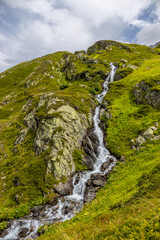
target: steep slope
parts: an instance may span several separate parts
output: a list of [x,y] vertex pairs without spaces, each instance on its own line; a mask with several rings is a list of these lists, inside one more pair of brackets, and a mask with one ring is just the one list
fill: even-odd
[[[149,96],[154,91],[159,92],[158,80],[159,76],[159,49],[152,50],[148,47],[130,44],[124,44],[111,41],[100,41],[87,50],[88,55],[83,51],[73,54],[66,52],[60,52],[53,54],[21,64],[1,74],[0,83],[2,87],[1,96],[1,106],[0,110],[1,116],[1,155],[0,168],[1,180],[0,184],[1,196],[0,201],[1,207],[0,211],[1,229],[7,226],[5,220],[21,216],[29,212],[30,207],[51,201],[57,194],[56,188],[60,182],[65,182],[75,171],[90,168],[90,164],[85,155],[85,151],[82,147],[83,138],[92,127],[92,112],[97,104],[94,97],[101,89],[101,84],[109,72],[109,62],[114,62],[119,68],[116,75],[116,81],[110,85],[110,90],[103,104],[104,108],[101,114],[102,125],[107,134],[106,142],[110,149],[117,157],[125,162],[119,162],[104,189],[99,192],[97,197],[91,205],[87,205],[81,213],[68,222],[50,227],[43,239],[101,239],[114,234],[120,227],[119,222],[124,220],[128,211],[128,219],[135,206],[144,208],[143,218],[139,217],[139,227],[146,219],[144,201],[139,202],[138,197],[141,191],[140,180],[143,189],[147,189],[147,197],[155,196],[152,200],[156,208],[150,209],[151,214],[158,221],[156,213],[158,209],[158,167],[154,169],[154,174],[148,174],[158,164],[159,156],[159,130],[157,122],[159,122],[159,107],[154,108],[153,101],[147,102],[145,95]],[[148,139],[144,137],[144,132],[153,126],[153,131]],[[141,89],[141,82],[150,85],[145,94]],[[146,172],[147,185],[139,178]],[[114,224],[107,228],[108,222],[111,217]],[[143,138],[144,142],[136,143],[139,136]],[[136,198],[133,206],[132,199]],[[105,112],[106,107],[110,112]],[[91,228],[95,225],[95,231]],[[152,98],[157,102],[156,97]]]
[[81,157],[83,151],[81,150],[82,140],[87,133],[88,129],[92,127],[92,111],[96,104],[93,93],[97,93],[101,88],[101,83],[105,78],[109,64],[102,64],[97,61],[86,56],[81,60],[78,54],[74,54],[62,52],[58,52],[29,62],[23,63],[1,74],[1,105],[0,110],[1,140],[1,157],[0,166],[1,181],[0,185],[1,195],[0,202],[1,210],[0,219],[7,219],[21,216],[29,211],[29,207],[49,201],[57,195],[57,191],[53,189],[60,181],[64,182],[77,170],[81,170],[90,167],[86,159]]
[[[53,226],[47,226],[43,229],[47,232],[39,239],[126,239],[160,239],[159,213],[160,203],[160,156],[160,131],[159,127],[160,121],[159,105],[154,106],[151,102],[147,102],[145,95],[149,96],[154,89],[159,92],[160,59],[155,56],[155,59],[144,61],[142,65],[132,73],[120,80],[110,84],[110,89],[103,104],[108,109],[110,114],[107,111],[101,118],[107,135],[106,140],[107,146],[120,160],[111,174],[105,187],[101,189],[96,198],[91,204],[85,206],[81,212],[70,221],[63,223],[59,223]],[[136,101],[140,99],[136,92],[142,82],[150,86],[141,93],[141,89],[138,91],[144,102]],[[102,50],[98,53],[93,53],[96,58],[104,58],[108,59],[107,53]],[[114,53],[110,58],[114,61],[119,60],[119,52],[117,51],[117,59],[113,59]],[[125,56],[123,60],[130,60]],[[119,68],[119,72],[124,69]],[[139,140],[143,137],[144,141]],[[129,61],[124,64],[130,64]],[[157,103],[156,97],[153,97]]]

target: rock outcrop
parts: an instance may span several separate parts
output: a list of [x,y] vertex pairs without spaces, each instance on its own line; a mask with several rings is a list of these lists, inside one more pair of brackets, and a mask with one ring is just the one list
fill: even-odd
[[155,108],[160,109],[160,91],[156,89],[152,89],[150,85],[149,84],[144,82],[144,81],[139,82],[141,83],[136,84],[134,88],[133,89],[133,93],[135,97],[135,102],[139,104],[148,104],[154,107]]
[[107,181],[107,176],[106,176],[102,174],[92,174],[89,180],[87,181],[86,186],[85,193],[84,202],[86,203],[90,203],[95,197],[99,189],[103,187],[103,185],[104,187]]
[[93,130],[94,129],[90,130],[88,134],[83,138],[83,141],[82,146],[85,154],[84,156],[84,160],[86,165],[88,169],[93,170],[93,165],[96,159],[98,152],[98,144],[99,144],[97,136],[94,134]]
[[[63,177],[68,177],[75,172],[75,165],[73,159],[72,153],[75,148],[80,148],[82,144],[82,140],[86,133],[90,123],[88,121],[85,114],[81,114],[77,112],[74,108],[66,104],[65,105],[61,99],[54,98],[52,95],[45,95],[41,96],[36,109],[34,109],[25,116],[24,121],[28,129],[31,129],[36,132],[36,136],[34,140],[34,145],[35,151],[37,156],[46,151],[49,150],[49,154],[46,158],[47,164],[47,174],[52,173],[57,180],[59,180]],[[23,141],[26,133],[26,129],[25,132],[23,130],[16,140],[15,145]],[[58,101],[61,105],[56,111],[54,108]],[[41,113],[42,109],[44,112]]]
[[135,139],[133,139],[131,140],[132,148],[133,149],[137,149],[139,151],[141,147],[141,145],[145,143],[148,139],[151,140],[158,139],[154,136],[154,132],[158,129],[158,121],[157,123],[156,121],[155,126],[152,126],[150,127]]

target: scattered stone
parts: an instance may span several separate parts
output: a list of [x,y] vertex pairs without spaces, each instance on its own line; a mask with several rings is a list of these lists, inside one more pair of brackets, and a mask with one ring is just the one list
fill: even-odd
[[157,123],[156,121],[155,126],[152,126],[150,127],[140,135],[134,140],[135,139],[131,139],[131,144],[132,144],[131,148],[134,149],[140,150],[142,144],[146,142],[147,139],[151,139],[152,140],[156,139],[156,137],[154,137],[154,130],[155,132],[158,128],[158,121]]
[[120,160],[121,162],[125,162],[125,156],[121,156]]
[[106,119],[108,120],[112,119],[112,115],[108,110],[105,114]]
[[150,127],[143,133],[143,136],[147,139],[148,138],[152,138],[154,135],[154,131],[155,131],[158,129],[154,126]]
[[122,64],[123,63],[127,63],[128,61],[125,59],[121,59]]

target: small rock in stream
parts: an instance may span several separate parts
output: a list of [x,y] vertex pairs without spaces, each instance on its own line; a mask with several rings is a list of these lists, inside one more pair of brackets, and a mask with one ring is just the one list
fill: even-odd
[[87,181],[86,186],[85,193],[84,202],[86,203],[90,203],[95,197],[97,193],[97,192],[101,187],[105,186],[107,180],[107,176],[99,173],[95,174],[92,174],[89,180]]
[[28,232],[28,228],[22,228],[20,232],[19,233],[18,237],[21,238],[26,237],[26,236]]
[[111,157],[108,157],[106,162],[102,163],[101,168],[102,173],[103,172],[107,170],[110,166],[110,164],[115,160]]

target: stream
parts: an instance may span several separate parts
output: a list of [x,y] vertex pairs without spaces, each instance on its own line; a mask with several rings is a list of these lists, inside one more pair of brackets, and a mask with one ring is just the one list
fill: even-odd
[[[36,214],[30,214],[22,218],[12,221],[10,227],[5,230],[5,236],[1,237],[0,240],[11,240],[34,239],[38,238],[37,231],[40,226],[57,222],[60,222],[71,219],[74,215],[80,211],[84,204],[86,186],[88,181],[92,179],[93,175],[99,175],[102,177],[104,176],[112,170],[115,164],[116,160],[110,153],[104,144],[103,137],[104,139],[103,133],[100,127],[100,116],[101,104],[105,95],[108,91],[108,87],[109,83],[114,81],[114,76],[116,71],[116,67],[112,64],[110,64],[111,70],[103,85],[103,91],[95,97],[99,103],[95,110],[95,113],[93,118],[94,128],[94,133],[97,137],[99,142],[98,150],[98,154],[94,163],[94,167],[92,171],[87,171],[76,173],[73,177],[73,190],[72,195],[65,196],[59,197],[58,202],[54,205],[47,205],[42,207],[42,212],[40,215],[35,213]],[[107,169],[102,170],[102,165],[108,161],[109,163]],[[111,163],[108,159],[112,159]]]

